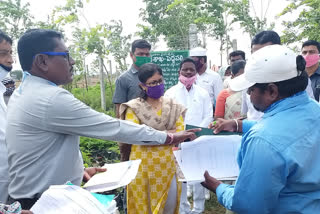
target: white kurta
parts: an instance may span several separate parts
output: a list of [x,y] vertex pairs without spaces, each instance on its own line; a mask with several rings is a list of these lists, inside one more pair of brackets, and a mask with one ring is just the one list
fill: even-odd
[[208,127],[209,123],[213,121],[213,112],[211,100],[208,92],[204,89],[197,85],[193,85],[189,92],[184,85],[179,81],[178,84],[172,87],[166,91],[165,96],[169,97],[175,100],[180,104],[187,108],[185,119],[185,124],[188,124],[203,127]]
[[3,98],[2,94],[4,93],[6,89],[4,85],[0,82],[0,202],[5,203],[7,199],[8,195],[8,163],[7,148],[6,146],[5,139],[6,119],[6,105]]
[[205,89],[209,94],[212,103],[215,104],[215,101],[218,96],[218,95],[223,88],[223,83],[221,78],[219,74],[213,71],[208,68],[202,75],[198,75],[197,73],[197,77],[196,84]]

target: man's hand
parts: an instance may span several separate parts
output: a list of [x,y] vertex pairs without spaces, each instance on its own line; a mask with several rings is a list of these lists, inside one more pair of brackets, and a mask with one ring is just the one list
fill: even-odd
[[91,167],[89,168],[85,168],[83,177],[83,181],[86,182],[94,175],[98,172],[104,172],[108,169],[95,167]]
[[[196,137],[195,132],[198,132],[202,130],[199,128],[195,128],[197,129],[192,129],[188,130],[175,133],[171,133],[173,134],[173,140],[171,144],[172,145],[179,145],[177,144],[181,143],[187,139],[194,140]],[[166,141],[165,145],[170,143]]]
[[205,171],[204,175],[205,179],[205,181],[201,183],[202,185],[203,186],[208,189],[214,192],[215,194],[217,188],[222,182],[209,175],[208,171]]
[[[236,132],[237,130],[237,125],[235,121],[233,120],[228,120],[220,118],[217,119],[217,120],[211,123],[210,123],[208,128],[213,129],[214,129],[214,133],[217,134],[222,131]],[[240,129],[237,131],[242,131],[242,122],[241,120],[237,120],[239,125],[238,129]]]

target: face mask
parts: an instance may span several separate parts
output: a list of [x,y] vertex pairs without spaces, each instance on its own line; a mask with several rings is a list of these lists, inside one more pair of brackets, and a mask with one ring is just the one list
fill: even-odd
[[148,86],[144,85],[147,87],[147,91],[146,92],[147,96],[151,98],[156,99],[160,98],[164,93],[164,87],[165,89],[163,82],[162,84],[154,86]]
[[10,87],[6,88],[6,91],[4,92],[4,96],[11,96],[14,90],[15,90],[15,86]]
[[151,57],[145,57],[139,56],[135,56],[136,58],[136,62],[134,64],[138,67],[142,66],[144,64],[151,62]]
[[4,79],[10,71],[12,68],[10,70],[10,68],[5,66],[1,64],[0,65],[0,80]]
[[196,80],[197,76],[196,78],[196,75],[193,76],[189,78],[182,75],[179,76],[179,81],[188,89],[190,89],[193,84]]
[[313,55],[308,55],[304,56],[304,58],[306,62],[306,66],[307,68],[312,66],[319,62],[319,58],[320,58],[318,54],[311,54]]

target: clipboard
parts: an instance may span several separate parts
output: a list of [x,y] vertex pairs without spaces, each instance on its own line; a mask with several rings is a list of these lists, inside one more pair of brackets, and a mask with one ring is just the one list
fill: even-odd
[[213,133],[214,130],[213,129],[205,128],[197,126],[186,124],[186,128],[185,128],[186,130],[198,128],[201,128],[201,131],[200,132],[196,132],[195,135],[198,137],[206,135],[242,135],[242,133],[234,132],[221,131],[220,133],[216,134]]

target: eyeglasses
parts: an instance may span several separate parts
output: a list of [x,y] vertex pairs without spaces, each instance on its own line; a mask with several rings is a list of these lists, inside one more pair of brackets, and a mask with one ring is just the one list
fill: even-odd
[[151,87],[159,85],[165,82],[164,81],[162,78],[161,80],[150,82],[152,83],[146,83],[146,85]]
[[69,52],[41,52],[38,54],[43,54],[51,56],[63,56],[69,63],[70,61],[70,57]]

